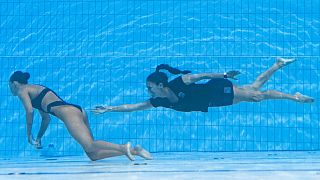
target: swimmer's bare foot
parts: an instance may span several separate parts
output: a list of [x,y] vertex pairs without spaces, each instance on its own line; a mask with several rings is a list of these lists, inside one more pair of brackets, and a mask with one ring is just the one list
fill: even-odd
[[125,153],[127,154],[125,154],[129,160],[134,161],[135,160],[132,154],[131,153],[131,144],[129,141],[126,145],[125,143]]
[[281,68],[290,64],[296,61],[296,59],[292,59],[278,58],[276,64]]
[[314,98],[301,94],[302,93],[297,92],[295,95],[297,101],[303,103],[313,103],[314,102]]
[[134,147],[135,154],[145,159],[150,160],[152,159],[152,157],[150,153],[146,150],[144,149],[139,145],[138,145]]

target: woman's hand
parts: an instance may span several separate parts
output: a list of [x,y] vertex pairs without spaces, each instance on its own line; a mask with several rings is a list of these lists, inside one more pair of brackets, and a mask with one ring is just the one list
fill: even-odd
[[97,106],[95,108],[91,109],[91,113],[92,112],[96,114],[103,114],[103,113],[112,111],[112,106],[104,106],[101,105]]
[[37,149],[42,149],[41,143],[41,139],[37,138],[33,143],[34,147]]
[[33,135],[28,135],[28,143],[32,145],[37,149],[42,149],[41,143],[41,139],[37,138],[35,141],[32,136]]
[[238,80],[238,79],[234,77],[242,73],[238,72],[240,71],[231,70],[233,71],[228,71],[227,74],[227,78],[234,79],[234,80]]
[[34,145],[34,141],[32,135],[28,135],[28,143],[32,145]]

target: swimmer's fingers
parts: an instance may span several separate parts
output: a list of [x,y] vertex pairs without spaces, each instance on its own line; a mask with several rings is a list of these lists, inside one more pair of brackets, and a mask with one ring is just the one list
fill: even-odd
[[232,71],[227,72],[227,74],[228,78],[236,80],[239,80],[234,76],[237,76],[242,73],[239,71],[234,70]]
[[98,114],[101,114],[105,112],[106,109],[105,106],[99,105],[97,106],[93,107],[95,108],[89,109],[92,113]]
[[228,72],[234,76],[238,76],[237,75],[241,74],[241,72],[236,70],[233,70]]
[[[239,71],[235,71],[235,73],[234,77],[240,75],[242,73]],[[238,78],[233,78],[236,80],[238,80]]]
[[95,106],[95,109],[105,109],[105,106],[101,105],[97,105],[99,106]]
[[34,145],[33,141],[28,140],[28,142],[30,145]]
[[89,110],[93,113],[97,114],[101,114],[106,112],[109,112],[113,110],[113,107],[111,106],[95,106],[95,108]]
[[33,144],[36,149],[42,149],[41,140],[40,139],[36,139],[34,142],[34,144]]
[[34,145],[34,140],[32,136],[33,135],[29,135],[28,138],[28,143],[32,145]]
[[42,149],[43,147],[42,148],[41,144],[36,144],[33,146],[37,149]]
[[91,109],[90,111],[95,114],[101,114],[105,112],[103,109]]
[[236,76],[241,74],[241,72],[239,71],[234,71],[235,75]]

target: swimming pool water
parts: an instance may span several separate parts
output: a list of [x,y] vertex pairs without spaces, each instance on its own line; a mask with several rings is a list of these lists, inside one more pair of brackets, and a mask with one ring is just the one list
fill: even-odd
[[[56,91],[65,100],[88,109],[98,104],[109,104],[114,105],[144,101],[149,98],[145,85],[145,78],[155,70],[156,65],[164,63],[197,73],[206,72],[223,72],[235,69],[243,72],[236,84],[244,84],[252,82],[256,77],[274,63],[277,57],[295,57],[299,61],[277,72],[263,89],[276,89],[292,94],[298,91],[313,97],[317,100],[319,96],[320,12],[319,0],[229,0],[167,0],[163,1],[151,0],[86,0],[82,1],[70,0],[54,1],[0,0],[0,118],[0,157],[40,157],[44,154],[52,153],[57,156],[83,155],[82,149],[70,136],[61,122],[54,118],[43,139],[44,149],[40,151],[27,144],[25,127],[24,110],[18,99],[12,96],[8,87],[8,79],[11,73],[16,70],[28,71],[31,75],[30,82],[45,85]],[[130,140],[133,144],[141,144],[152,152],[220,152],[310,150],[319,150],[319,104],[299,104],[286,101],[268,101],[255,104],[245,103],[229,107],[213,108],[207,113],[194,112],[184,113],[162,108],[130,113],[109,113],[98,116],[89,113],[89,119],[95,138],[117,143],[125,143]],[[34,122],[34,135],[39,127],[40,118],[37,113]],[[48,149],[49,144],[53,144],[53,150]]]

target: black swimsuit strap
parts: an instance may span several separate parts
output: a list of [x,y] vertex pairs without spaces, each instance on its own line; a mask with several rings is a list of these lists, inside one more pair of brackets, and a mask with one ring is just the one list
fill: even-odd
[[48,104],[47,108],[47,112],[52,113],[51,110],[51,108],[57,106],[66,105],[67,103],[63,101],[56,101],[54,102],[53,102],[49,104]]
[[49,88],[46,88],[42,90],[38,96],[38,98],[41,98],[41,101],[44,97],[50,90]]
[[82,108],[80,106],[68,103],[64,101],[55,101],[53,102],[49,104],[48,104],[47,108],[47,112],[55,116],[54,112],[51,111],[51,108],[57,106],[68,105],[73,106],[77,108],[82,112]]
[[43,110],[45,109],[42,109],[42,105],[41,107],[42,101],[43,99],[48,92],[51,91],[51,90],[45,87],[39,94],[37,97],[32,100],[32,103],[33,107],[45,112],[47,112]]

